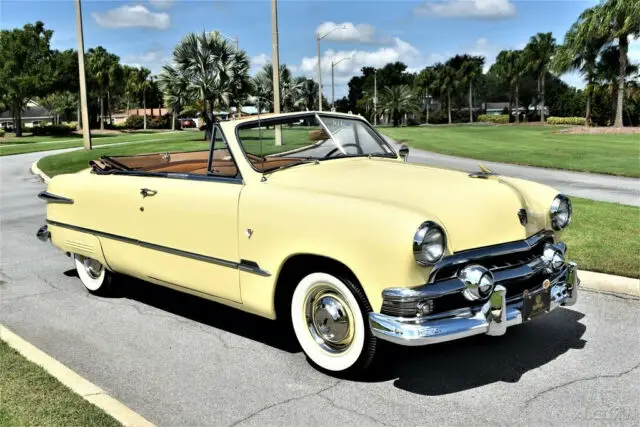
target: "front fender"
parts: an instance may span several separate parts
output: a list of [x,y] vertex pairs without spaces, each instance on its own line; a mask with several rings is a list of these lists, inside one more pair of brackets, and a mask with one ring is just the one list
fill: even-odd
[[424,284],[427,280],[430,269],[418,266],[415,262],[412,250],[412,238],[418,226],[425,220],[438,220],[399,206],[364,199],[265,185],[248,185],[242,192],[239,209],[239,241],[240,258],[257,262],[262,269],[272,273],[268,278],[247,274],[241,274],[242,301],[250,308],[257,304],[260,312],[274,308],[263,306],[266,299],[272,301],[278,275],[285,261],[296,254],[313,254],[335,259],[350,268],[359,280],[374,310],[379,312],[382,302],[381,293],[384,288],[400,286],[412,287]]

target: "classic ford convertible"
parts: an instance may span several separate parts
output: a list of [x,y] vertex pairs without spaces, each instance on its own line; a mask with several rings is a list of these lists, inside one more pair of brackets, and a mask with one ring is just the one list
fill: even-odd
[[568,198],[541,184],[499,176],[484,168],[466,173],[407,163],[408,148],[404,145],[397,153],[368,122],[355,115],[308,112],[257,117],[215,124],[208,151],[103,158],[90,162],[90,168],[77,173],[54,177],[40,197],[47,202],[47,224],[36,233],[73,257],[81,281],[92,294],[108,294],[119,275],[127,275],[209,299],[291,325],[304,353],[319,367],[332,371],[363,370],[372,362],[379,339],[410,346],[433,344],[478,334],[501,335],[509,328],[562,306],[576,303],[579,282],[575,263],[566,261],[566,247],[558,235],[571,221],[572,208]]

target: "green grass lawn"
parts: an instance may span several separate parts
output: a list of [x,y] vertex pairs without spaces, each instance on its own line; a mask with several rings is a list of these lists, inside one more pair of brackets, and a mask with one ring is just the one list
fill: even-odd
[[[0,156],[67,148],[80,147],[83,145],[83,140],[81,135],[68,135],[66,136],[38,136],[36,137],[28,136],[21,138],[4,138],[0,139]],[[199,131],[189,131],[171,132],[146,131],[118,134],[110,134],[96,135],[92,136],[92,140],[94,147],[102,145],[127,142],[142,142],[146,141],[153,142],[202,140],[204,134]]]
[[0,341],[0,361],[2,374],[0,376],[0,426],[97,426],[106,427],[122,425],[100,409],[84,399],[59,382],[39,366],[28,361],[4,342]]
[[640,136],[636,134],[617,135],[613,134],[591,135],[566,134],[559,132],[560,128],[547,126],[505,126],[457,125],[393,128],[387,127],[379,128],[380,132],[399,142],[403,142],[415,148],[451,155],[491,161],[627,176],[640,177]]
[[573,217],[572,222],[562,236],[568,247],[568,257],[579,264],[580,269],[588,270],[636,278],[640,278],[640,211],[639,207],[576,198],[572,198],[573,208]]

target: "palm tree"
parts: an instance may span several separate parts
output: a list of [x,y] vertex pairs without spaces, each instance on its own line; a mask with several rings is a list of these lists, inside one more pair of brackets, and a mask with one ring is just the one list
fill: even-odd
[[223,38],[218,32],[203,32],[198,35],[194,33],[187,34],[175,48],[173,54],[173,61],[176,71],[187,81],[197,100],[201,110],[201,114],[205,122],[208,136],[212,130],[215,118],[213,112],[217,109],[226,109],[238,103],[237,97],[246,95],[250,86],[249,73],[249,59],[245,52],[237,49]]
[[455,68],[451,65],[455,57],[448,60],[446,64],[438,63],[433,68],[434,79],[431,84],[431,92],[436,96],[440,98],[446,95],[448,115],[448,123],[452,124],[451,107],[451,95],[458,88],[460,81],[460,75]]
[[297,105],[301,110],[309,111],[314,109],[318,104],[318,84],[312,79],[301,77],[297,77],[299,85],[299,99]]
[[124,92],[126,99],[126,104],[127,116],[128,118],[130,107],[130,101],[132,96],[136,93],[137,79],[137,68],[125,65],[123,66],[124,82]]
[[525,49],[526,60],[530,69],[537,78],[538,88],[538,95],[541,105],[540,121],[544,123],[545,91],[545,76],[546,74],[556,49],[556,43],[551,32],[546,33],[539,33],[532,37]]
[[[296,110],[302,105],[306,103],[303,92],[304,78],[293,78],[291,71],[285,64],[281,64],[279,70],[280,94],[280,103],[282,112],[288,112]],[[260,103],[271,111],[273,111],[273,67],[271,63],[266,63],[254,78],[254,96],[260,97]]]
[[[613,102],[612,109],[611,111],[616,110],[617,113],[618,96],[620,96],[619,87],[619,64],[620,58],[618,46],[611,46],[600,53],[600,59],[596,65],[595,74],[598,81],[606,87]],[[635,76],[638,72],[638,66],[627,64],[624,76],[625,76],[625,80],[629,77]],[[625,96],[627,95],[625,90]]]
[[526,59],[522,50],[504,50],[499,53],[496,59],[496,63],[491,67],[491,71],[495,73],[497,77],[508,84],[509,88],[509,114],[512,114],[512,92],[515,88],[516,123],[519,123],[519,87],[521,78],[527,72]]
[[391,87],[385,86],[382,90],[380,95],[382,111],[392,117],[394,127],[399,125],[402,114],[419,111],[420,105],[414,93],[408,85],[400,85]]
[[594,8],[589,8],[584,11],[565,35],[564,45],[560,46],[552,64],[553,70],[561,74],[571,71],[579,71],[584,77],[587,83],[585,90],[587,98],[586,101],[585,122],[586,126],[591,126],[592,122],[591,115],[591,108],[594,86],[596,83],[596,65],[601,51],[606,42],[605,38],[599,38],[591,35],[589,26],[594,14]]
[[172,130],[175,130],[175,125],[177,117],[180,113],[182,108],[187,105],[190,101],[192,94],[189,89],[189,84],[185,78],[180,74],[178,73],[176,69],[169,65],[164,65],[162,70],[158,78],[158,84],[164,95],[164,100],[166,104],[172,112]]
[[135,79],[135,90],[137,94],[142,96],[143,106],[143,129],[146,130],[147,128],[146,100],[147,91],[151,88],[151,71],[144,67],[140,67],[142,68],[137,69]]
[[607,1],[595,7],[594,18],[591,23],[591,31],[595,38],[606,36],[612,41],[617,40],[617,44],[619,49],[619,61],[617,92],[617,99],[616,114],[614,124],[615,127],[623,127],[623,110],[625,95],[625,86],[627,71],[627,67],[629,63],[628,57],[629,37],[640,36],[640,2],[637,0],[607,0]]
[[87,67],[91,82],[95,84],[98,93],[100,113],[100,129],[104,131],[104,97],[108,91],[110,79],[110,74],[115,64],[119,64],[119,57],[106,51],[101,45],[96,48],[92,48],[87,51]]
[[468,97],[469,103],[469,122],[473,123],[473,86],[480,76],[482,76],[485,58],[481,56],[475,56],[463,55],[464,61],[461,67],[461,73],[464,80],[468,85],[469,89]]

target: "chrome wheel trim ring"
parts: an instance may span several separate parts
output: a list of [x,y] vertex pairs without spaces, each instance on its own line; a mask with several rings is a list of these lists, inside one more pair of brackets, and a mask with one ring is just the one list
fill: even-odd
[[83,265],[88,276],[94,279],[99,279],[103,271],[104,267],[99,261],[87,257],[83,257]]
[[354,316],[351,309],[339,290],[327,283],[318,283],[308,291],[303,305],[304,315],[309,332],[315,342],[325,351],[333,355],[338,355],[348,350],[353,341],[355,329]]

